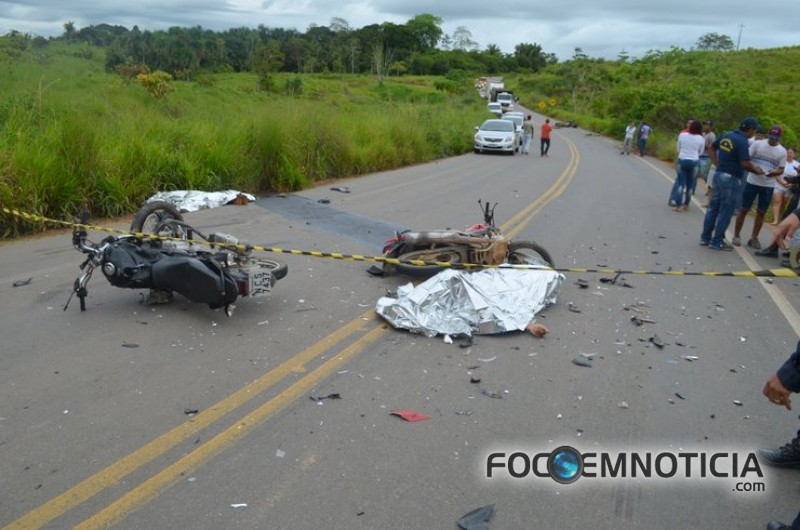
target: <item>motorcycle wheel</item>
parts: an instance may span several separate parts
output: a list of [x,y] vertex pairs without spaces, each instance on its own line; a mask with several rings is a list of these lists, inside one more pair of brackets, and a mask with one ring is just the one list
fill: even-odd
[[251,258],[251,261],[255,263],[260,267],[270,269],[276,280],[280,280],[286,276],[288,272],[288,265],[274,260],[267,259],[261,258],[255,259]]
[[[441,247],[441,248],[418,250],[405,253],[398,255],[396,259],[403,260],[411,260],[432,261],[458,263],[462,263],[460,249],[455,247]],[[418,266],[405,264],[393,264],[392,267],[396,272],[409,276],[431,276],[445,269],[446,267],[431,265]]]
[[509,243],[508,264],[539,264],[543,262],[554,269],[554,263],[548,251],[533,241],[515,241]]
[[131,226],[131,231],[157,235],[164,237],[186,239],[186,233],[181,225],[174,223],[170,223],[171,220],[180,221],[184,220],[182,215],[178,209],[173,205],[165,201],[154,201],[144,205],[135,213]]

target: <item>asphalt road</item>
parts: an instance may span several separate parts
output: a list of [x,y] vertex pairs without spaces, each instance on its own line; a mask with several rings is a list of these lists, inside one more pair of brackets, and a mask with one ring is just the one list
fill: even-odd
[[[568,272],[558,302],[539,317],[551,333],[541,340],[524,333],[477,337],[469,348],[389,328],[373,312],[376,299],[409,279],[367,275],[368,263],[280,254],[290,270],[268,299],[240,300],[233,317],[179,299],[167,306],[142,306],[139,292],[114,289],[99,274],[89,285],[88,311],[81,312],[76,301],[62,312],[81,260],[66,232],[2,244],[0,255],[0,330],[0,526],[15,528],[455,528],[457,518],[478,507],[494,504],[491,529],[542,528],[758,528],[771,518],[790,520],[798,511],[799,473],[763,468],[764,477],[726,478],[584,478],[564,486],[549,478],[485,478],[487,456],[493,452],[548,453],[560,445],[597,453],[747,453],[787,442],[798,428],[795,415],[771,405],[759,394],[765,381],[793,349],[800,331],[798,280],[627,275],[614,284],[599,282],[610,275]],[[746,250],[715,253],[697,245],[703,215],[696,202],[687,213],[674,213],[666,204],[674,170],[654,159],[618,155],[618,144],[578,129],[557,129],[549,157],[469,155],[321,186],[286,197],[262,197],[255,203],[187,214],[188,221],[205,230],[221,230],[266,247],[375,255],[394,229],[463,228],[481,220],[477,199],[497,201],[497,222],[517,239],[534,239],[550,251],[558,267],[650,270],[735,271],[777,267],[777,260],[756,258]],[[416,410],[432,419],[410,424],[390,414],[394,410]],[[736,482],[763,482],[766,492],[733,492]],[[594,358],[591,369],[572,362],[581,352]],[[341,395],[318,404],[309,396]],[[331,186],[349,186],[350,194],[330,190]],[[29,278],[31,284],[13,288],[13,281]],[[655,322],[633,325],[633,315]],[[657,335],[666,345],[660,349],[650,341]]]

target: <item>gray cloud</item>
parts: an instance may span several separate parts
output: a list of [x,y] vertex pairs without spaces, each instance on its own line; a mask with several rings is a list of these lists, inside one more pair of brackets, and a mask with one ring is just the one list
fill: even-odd
[[94,24],[107,23],[149,30],[165,29],[171,26],[200,26],[217,31],[239,26],[254,27],[259,25],[304,31],[312,24],[327,26],[334,17],[344,18],[354,28],[382,22],[405,23],[417,14],[428,13],[441,17],[445,33],[452,34],[458,26],[466,27],[481,48],[493,43],[509,54],[518,43],[538,43],[546,52],[555,53],[562,59],[570,58],[577,46],[592,57],[614,58],[622,51],[638,57],[652,49],[691,48],[701,35],[712,32],[728,35],[736,43],[742,23],[741,48],[763,48],[798,45],[794,23],[800,18],[800,3],[795,0],[771,0],[768,9],[749,0],[728,0],[722,9],[718,3],[676,0],[645,5],[641,0],[559,0],[551,2],[536,2],[529,0],[507,0],[501,4],[478,0],[377,0],[119,0],[27,0],[23,2],[0,1],[0,35],[15,30],[43,36],[61,35],[65,21],[73,21],[78,28]]

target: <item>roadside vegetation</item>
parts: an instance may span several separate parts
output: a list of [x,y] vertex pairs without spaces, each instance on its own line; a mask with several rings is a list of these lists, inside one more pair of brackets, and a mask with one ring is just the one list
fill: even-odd
[[[333,19],[330,28],[311,27],[307,32],[240,28],[217,34],[198,28],[175,28],[157,33],[104,25],[78,29],[67,22],[64,35],[50,40],[13,32],[0,38],[0,204],[51,218],[70,219],[85,207],[95,216],[116,216],[132,212],[155,191],[178,189],[238,189],[253,193],[298,190],[318,182],[404,166],[471,151],[474,127],[489,116],[473,84],[478,76],[501,76],[525,106],[561,121],[573,120],[585,129],[621,140],[626,123],[646,119],[655,129],[647,150],[662,159],[673,160],[676,136],[689,117],[714,120],[717,133],[736,126],[744,116],[757,116],[765,127],[777,122],[785,127],[784,145],[795,145],[800,110],[795,103],[800,74],[795,73],[800,48],[732,51],[731,40],[711,33],[698,40],[697,50],[653,51],[638,59],[621,54],[615,62],[588,57],[578,48],[570,59],[560,63],[537,44],[520,44],[507,56],[491,45],[480,52],[464,27],[451,36],[442,35],[438,18],[420,14],[405,25],[383,24],[352,30],[343,19]],[[0,238],[45,227],[0,212]]]

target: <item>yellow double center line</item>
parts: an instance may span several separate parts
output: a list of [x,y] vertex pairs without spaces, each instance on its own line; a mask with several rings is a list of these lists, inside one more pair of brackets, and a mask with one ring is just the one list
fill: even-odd
[[[338,370],[386,332],[386,326],[375,326],[371,318],[375,314],[369,310],[261,377],[193,418],[190,422],[183,423],[11,523],[5,528],[40,528],[108,488],[112,487],[134,471],[162,456],[172,449],[262,394],[292,374],[305,371],[305,365],[347,340],[354,334],[364,333],[342,350],[296,382],[191,452],[143,482],[80,524],[76,528],[95,528],[112,526],[177,482],[183,477],[238,441],[258,426],[302,396],[308,394],[315,386]],[[569,164],[547,191],[503,226],[511,227],[510,235],[517,233],[548,203],[563,193],[577,171],[579,156],[573,143],[567,140],[571,155]]]

